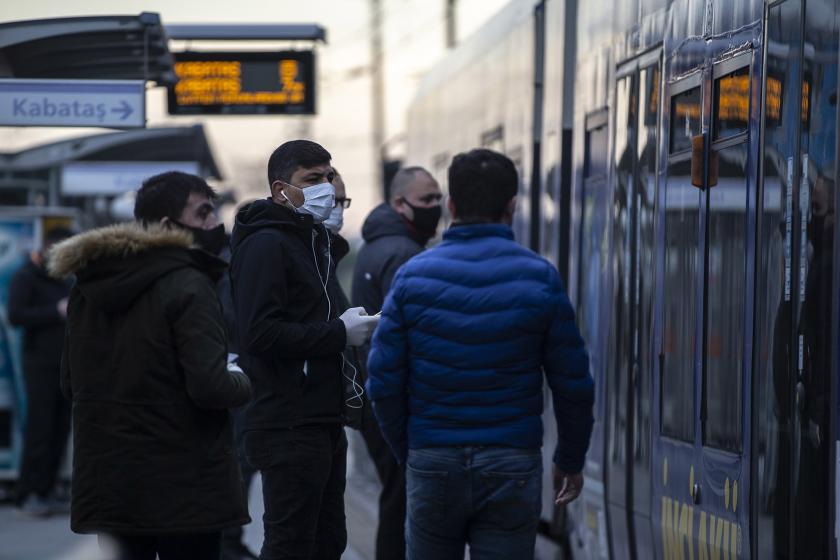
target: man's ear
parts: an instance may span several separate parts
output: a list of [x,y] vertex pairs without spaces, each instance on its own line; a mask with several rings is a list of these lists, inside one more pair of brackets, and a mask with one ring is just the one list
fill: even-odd
[[166,216],[162,218],[161,218],[159,222],[160,225],[167,228],[172,227],[174,224],[172,220],[167,216]]
[[456,207],[453,199],[450,195],[446,200],[447,209],[451,218],[454,223],[458,218]]
[[271,183],[270,188],[271,197],[279,202],[285,201],[285,199],[279,194],[283,191],[284,183],[278,180]]
[[513,196],[508,203],[505,208],[502,218],[503,223],[508,225],[512,225],[513,219],[515,215],[517,203],[517,196]]

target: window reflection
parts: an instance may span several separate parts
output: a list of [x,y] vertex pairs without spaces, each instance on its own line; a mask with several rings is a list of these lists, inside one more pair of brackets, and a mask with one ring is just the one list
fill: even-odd
[[[748,65],[733,72],[715,80],[714,93],[715,97],[714,106],[714,137],[717,139],[729,137],[746,131],[748,127],[750,100],[750,71]],[[768,106],[774,105],[770,100],[772,92],[768,88]]]
[[701,127],[701,89],[699,86],[672,96],[671,101],[670,153],[674,153],[690,149],[692,137],[700,133]]
[[741,449],[741,413],[742,375],[744,363],[744,320],[746,293],[747,183],[746,179],[747,143],[742,143],[719,152],[719,177],[717,185],[709,189],[707,289],[705,402],[704,444],[738,453]]
[[634,422],[634,499],[636,511],[650,512],[650,480],[649,473],[651,458],[652,374],[654,368],[654,358],[651,352],[651,344],[654,290],[655,250],[655,220],[654,209],[656,177],[657,132],[659,108],[660,68],[657,64],[640,71],[639,130],[637,149],[638,158],[635,191],[637,210],[637,244],[635,258],[636,284],[634,289],[638,297],[635,320],[637,333],[636,346],[638,370],[637,382],[635,387],[636,399]]
[[634,362],[633,335],[631,315],[634,309],[631,300],[631,269],[629,261],[633,232],[632,199],[633,176],[635,167],[636,103],[633,76],[618,80],[616,87],[616,113],[614,183],[611,218],[613,223],[612,247],[609,268],[612,279],[612,316],[610,321],[608,401],[611,414],[608,438],[609,454],[608,487],[610,498],[618,503],[624,503],[626,489],[627,441],[629,422],[628,411],[629,383]]
[[665,435],[686,441],[694,440],[694,363],[696,320],[696,279],[698,260],[700,190],[691,185],[691,165],[689,159],[669,164],[665,198],[665,259],[663,288],[664,292],[664,319],[663,344],[664,362],[662,372],[662,430]]

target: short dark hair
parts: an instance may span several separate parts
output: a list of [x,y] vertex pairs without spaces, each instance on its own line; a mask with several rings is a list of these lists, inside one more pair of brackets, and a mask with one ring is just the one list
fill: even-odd
[[216,193],[201,177],[177,171],[169,171],[151,177],[144,181],[136,196],[134,211],[135,218],[145,224],[159,222],[162,218],[167,217],[171,220],[177,220],[186,206],[190,194],[195,193],[207,196],[213,201],[216,197]]
[[267,171],[269,186],[277,180],[288,182],[298,167],[309,168],[330,162],[331,154],[319,144],[306,140],[292,140],[284,143],[273,152],[269,159]]
[[512,161],[502,154],[488,149],[475,149],[468,152],[459,154],[454,157],[448,171],[449,194],[456,208],[458,220],[495,221],[501,218],[510,200],[517,194],[519,182],[517,170]]
[[410,166],[399,169],[392,179],[389,188],[389,198],[392,201],[405,196],[406,192],[418,173],[422,173],[434,180],[433,176],[424,168],[420,166]]

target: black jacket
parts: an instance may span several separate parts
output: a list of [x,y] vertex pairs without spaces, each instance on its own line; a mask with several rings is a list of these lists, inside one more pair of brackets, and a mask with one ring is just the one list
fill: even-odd
[[372,211],[364,223],[362,233],[365,243],[358,253],[353,274],[352,299],[353,306],[363,306],[370,315],[380,311],[397,270],[408,260],[422,251],[427,239],[415,232],[399,213],[386,203],[382,203]]
[[24,328],[23,345],[23,356],[26,363],[48,366],[56,369],[60,363],[64,337],[65,320],[59,313],[57,303],[69,295],[70,287],[69,281],[50,277],[44,268],[28,259],[13,275],[9,286],[8,303],[8,317],[11,324]]
[[224,262],[191,246],[192,238],[188,232],[157,227],[145,229],[134,223],[93,230],[56,245],[50,260],[51,272],[58,277],[76,273],[77,284],[71,291],[61,379],[63,393],[73,400],[74,443],[71,527],[76,532],[110,532],[118,534],[161,534],[209,532],[249,522],[228,408],[242,405],[250,399],[250,383],[245,375],[227,372],[225,328],[213,284],[224,269]]
[[256,398],[248,409],[245,429],[279,429],[297,425],[342,422],[341,353],[347,341],[338,302],[328,294],[337,263],[343,255],[329,242],[326,228],[313,225],[311,216],[296,213],[269,200],[258,200],[242,208],[237,214],[232,241],[231,278],[239,339],[240,365],[252,380]]

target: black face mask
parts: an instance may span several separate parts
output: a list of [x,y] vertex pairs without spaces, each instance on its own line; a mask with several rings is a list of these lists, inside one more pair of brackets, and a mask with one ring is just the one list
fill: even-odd
[[410,221],[419,232],[431,238],[435,235],[438,224],[442,214],[442,207],[438,205],[430,208],[416,207],[404,199],[405,204],[409,206],[413,211],[414,218]]
[[180,227],[193,233],[195,243],[205,251],[214,255],[218,256],[221,252],[226,241],[224,224],[220,224],[212,229],[207,229],[197,228],[185,225],[179,222],[174,222]]

